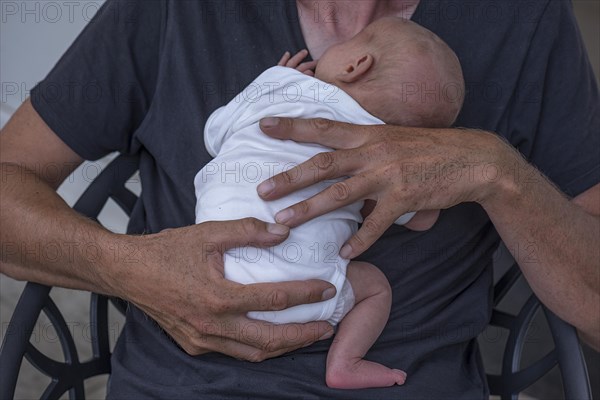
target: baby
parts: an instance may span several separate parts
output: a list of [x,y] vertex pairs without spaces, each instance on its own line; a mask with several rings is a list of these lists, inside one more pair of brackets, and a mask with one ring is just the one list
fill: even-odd
[[[259,122],[263,117],[324,118],[363,125],[387,123],[406,126],[446,127],[453,123],[462,105],[464,83],[458,59],[445,43],[431,32],[412,22],[396,18],[383,18],[372,23],[350,40],[330,47],[318,62],[313,74],[311,63],[300,64],[307,51],[292,57],[287,52],[278,65],[264,72],[230,103],[214,112],[207,121],[204,133],[206,148],[216,158],[196,175],[194,183],[197,197],[196,222],[254,217],[272,223],[276,212],[316,194],[341,179],[319,183],[278,200],[266,202],[257,197],[256,186],[262,181],[303,162],[316,154],[332,150],[320,145],[273,139],[260,131]],[[344,207],[312,220],[292,230],[286,242],[268,249],[245,247],[227,251],[224,256],[225,277],[242,284],[313,279],[323,279],[332,283],[337,291],[335,298],[320,303],[300,305],[279,311],[249,313],[248,317],[280,324],[324,320],[339,326],[327,357],[326,382],[329,387],[340,388],[382,387],[405,383],[406,375],[403,371],[362,359],[385,327],[391,307],[391,290],[385,275],[371,264],[343,259],[339,255],[340,247],[355,233],[361,220],[362,202]],[[428,229],[435,221],[438,213],[429,211],[408,214],[395,221],[412,229]]]

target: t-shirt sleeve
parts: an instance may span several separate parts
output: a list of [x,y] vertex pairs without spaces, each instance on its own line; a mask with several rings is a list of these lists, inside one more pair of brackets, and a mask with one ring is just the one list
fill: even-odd
[[157,79],[165,8],[162,0],[107,0],[82,32],[42,82],[31,90],[31,101],[34,108],[53,131],[70,147],[84,159],[94,160],[114,151],[129,153],[136,151],[133,134],[146,115],[154,93]]
[[511,111],[509,139],[531,163],[537,167],[569,196],[575,196],[600,182],[600,103],[597,85],[574,17],[571,2],[550,0],[540,19],[536,21],[538,25],[530,43],[527,57],[520,78]]

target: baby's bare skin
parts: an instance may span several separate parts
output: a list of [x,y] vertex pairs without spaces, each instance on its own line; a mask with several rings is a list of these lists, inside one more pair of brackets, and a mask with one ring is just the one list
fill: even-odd
[[355,304],[351,311],[340,322],[338,329],[328,353],[326,367],[326,382],[329,387],[343,389],[356,389],[374,387],[385,387],[404,384],[407,375],[403,370],[389,368],[381,364],[363,359],[366,353],[380,335],[387,322],[391,306],[392,292],[387,279],[383,273],[373,265],[365,262],[351,261],[347,268],[346,277],[353,289],[355,297]]

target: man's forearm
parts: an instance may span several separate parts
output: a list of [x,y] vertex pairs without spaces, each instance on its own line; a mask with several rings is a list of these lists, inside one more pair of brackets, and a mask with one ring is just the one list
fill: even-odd
[[563,319],[578,328],[584,339],[596,348],[600,349],[600,218],[589,213],[569,200],[538,171],[514,153],[511,163],[514,168],[503,168],[503,177],[493,184],[496,190],[482,203],[504,242],[515,258],[533,290],[543,303]]
[[111,273],[108,269],[119,256],[119,251],[116,236],[98,224],[78,214],[69,207],[46,182],[31,171],[15,164],[1,163],[0,220],[0,238],[1,248],[0,271],[16,279],[33,281],[50,285],[82,289],[109,294],[113,292],[111,282]]

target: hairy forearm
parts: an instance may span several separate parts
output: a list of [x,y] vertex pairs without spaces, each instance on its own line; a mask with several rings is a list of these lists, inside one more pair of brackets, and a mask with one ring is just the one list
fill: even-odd
[[506,150],[505,162],[501,164],[502,177],[487,184],[495,189],[482,203],[505,244],[515,258],[532,289],[544,304],[564,320],[574,325],[593,347],[600,349],[600,218],[590,214],[568,199],[537,170],[529,165],[514,152]]
[[0,163],[0,173],[2,189],[0,193],[0,241],[1,245],[0,272],[19,280],[27,280],[54,286],[67,287],[111,294],[112,290],[110,267],[118,248],[117,236],[104,229],[98,224],[78,214],[67,205],[45,181],[31,171],[15,164]]

